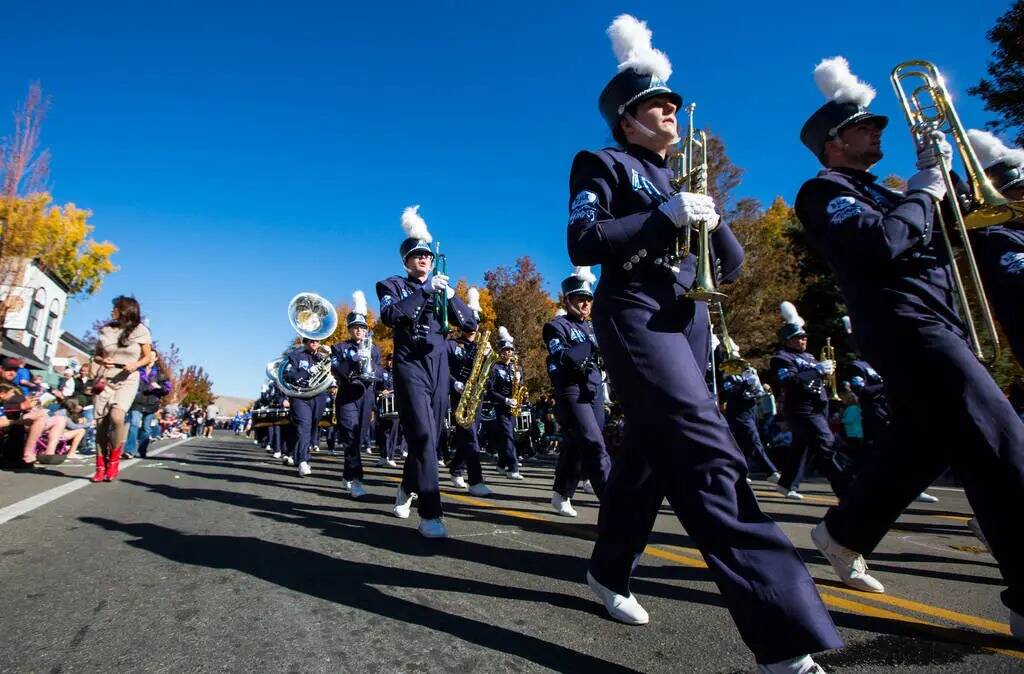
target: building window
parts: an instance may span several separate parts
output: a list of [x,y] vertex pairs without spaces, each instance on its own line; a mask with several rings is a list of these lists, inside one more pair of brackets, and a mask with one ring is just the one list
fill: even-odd
[[43,311],[45,304],[46,294],[44,288],[40,287],[35,292],[29,311],[26,327],[27,331],[36,335],[40,335],[43,325]]
[[44,337],[44,342],[51,343],[54,341],[56,325],[60,314],[60,302],[56,299],[51,303],[49,315],[46,327],[46,331]]

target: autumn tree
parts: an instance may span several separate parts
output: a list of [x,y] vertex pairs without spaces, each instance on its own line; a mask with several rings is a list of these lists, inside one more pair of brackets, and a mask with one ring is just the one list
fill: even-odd
[[[542,339],[542,326],[553,317],[558,305],[543,289],[543,279],[529,256],[517,258],[515,268],[511,269],[501,266],[484,274],[485,283],[493,305],[496,325],[506,327],[514,339],[521,366],[525,369],[526,384],[532,396],[549,389],[550,385],[545,366],[546,351]],[[491,338],[496,341],[496,332]]]
[[987,36],[994,46],[992,57],[987,67],[989,78],[984,78],[975,86],[968,89],[968,93],[981,97],[985,102],[986,109],[1000,115],[1002,119],[988,122],[987,126],[992,129],[1013,131],[1016,135],[1015,141],[1018,146],[1024,146],[1024,0],[1016,0],[1007,12],[998,19],[994,27],[988,31]]
[[213,392],[213,383],[209,376],[201,366],[191,365],[183,370],[179,378],[178,387],[172,394],[172,399],[183,405],[197,404],[203,406],[210,404],[216,396]]
[[[496,339],[497,333],[496,317],[492,295],[490,290],[486,287],[477,286],[479,294],[481,313],[478,330],[482,333],[489,330],[491,333],[492,342]],[[468,302],[468,292],[470,285],[465,278],[460,278],[456,284],[456,296],[460,298],[463,302]]]
[[[382,322],[372,308],[367,306],[367,322],[369,329],[373,332],[372,338],[374,343],[380,351],[382,357],[393,353],[393,332],[391,328]],[[332,335],[321,342],[328,346],[347,340],[350,335],[346,324],[348,314],[353,310],[348,302],[343,302],[335,307],[338,315],[338,324]],[[296,345],[301,340],[296,339]]]

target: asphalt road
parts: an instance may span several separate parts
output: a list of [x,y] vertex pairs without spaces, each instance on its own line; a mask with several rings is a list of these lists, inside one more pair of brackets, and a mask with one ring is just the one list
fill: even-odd
[[[0,477],[0,672],[254,672],[569,671],[730,672],[754,670],[753,659],[740,640],[697,551],[666,506],[632,587],[653,618],[647,627],[626,627],[609,620],[582,581],[597,518],[597,500],[582,493],[575,503],[581,517],[567,521],[550,511],[551,464],[528,464],[521,484],[498,477],[489,463],[485,472],[496,496],[481,500],[446,487],[445,506],[451,541],[427,541],[414,530],[418,519],[398,520],[390,512],[399,470],[368,468],[368,497],[357,503],[339,489],[341,458],[316,455],[313,476],[302,479],[245,440],[222,434],[169,447],[150,460],[129,464],[116,484],[88,485],[86,464]],[[785,502],[763,482],[755,482],[758,496],[801,551],[848,646],[816,658],[829,671],[993,672],[1024,671],[1024,651],[1008,638],[1007,616],[997,597],[1002,585],[994,561],[964,527],[969,508],[961,491],[937,490],[941,503],[911,507],[868,563],[890,593],[872,596],[837,587],[808,535],[833,500],[825,485],[805,485],[805,502]]]

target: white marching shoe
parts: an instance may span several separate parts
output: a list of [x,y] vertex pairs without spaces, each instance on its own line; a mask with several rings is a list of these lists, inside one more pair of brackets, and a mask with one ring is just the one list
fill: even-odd
[[272,457],[272,458],[276,459],[280,459],[282,458],[282,454],[280,450],[278,450],[273,452]]
[[585,480],[580,484],[580,488],[586,493],[591,495],[595,495],[595,492],[590,480]]
[[770,482],[777,483],[781,479],[781,475],[777,470],[770,475],[766,479]]
[[468,484],[466,482],[464,477],[460,475],[452,475],[451,478],[452,484],[457,488],[464,490],[468,488]]
[[311,474],[311,469],[308,463],[304,461],[299,463],[298,470],[298,474],[303,477]]
[[1024,614],[1017,613],[1014,611],[1010,611],[1010,619],[1009,619],[1011,634],[1017,640],[1024,642]]
[[788,489],[782,486],[777,486],[776,488],[779,493],[783,495],[786,499],[793,500],[803,500],[804,496],[797,491],[792,489]]
[[357,499],[364,497],[368,492],[360,480],[353,480],[349,482],[349,487],[352,498]]
[[421,520],[418,528],[419,532],[426,538],[442,539],[448,537],[446,528],[441,518]]
[[289,466],[294,467],[296,464],[294,459],[292,456],[289,456],[285,457],[285,464]]
[[928,503],[935,503],[940,502],[938,498],[926,492],[923,492],[916,497],[915,496],[915,501],[919,502]]
[[766,674],[825,674],[825,671],[812,659],[810,655],[805,655],[800,657],[769,664],[759,664],[758,669],[759,673]]
[[491,496],[493,493],[483,481],[474,485],[470,485],[468,490],[471,495],[482,497]]
[[513,480],[524,480],[524,478],[518,470],[514,470],[514,471],[506,473],[506,477]]
[[555,491],[552,495],[551,502],[552,507],[558,515],[566,517],[577,517],[578,514],[576,510],[572,507],[570,499],[564,497]]
[[811,538],[815,545],[831,564],[840,581],[852,588],[863,591],[877,593],[884,593],[884,585],[867,573],[867,565],[862,555],[846,548],[834,540],[828,532],[826,524],[823,520],[811,531]]
[[399,486],[397,491],[395,504],[393,511],[396,516],[402,519],[408,519],[411,513],[412,496],[407,494],[401,486]]
[[631,625],[642,625],[649,623],[649,616],[645,609],[641,606],[632,593],[628,597],[616,593],[600,584],[588,570],[586,577],[588,585],[595,594],[601,600],[610,616],[616,620]]
[[396,468],[397,464],[394,460],[381,457],[376,463],[376,467],[387,467]]

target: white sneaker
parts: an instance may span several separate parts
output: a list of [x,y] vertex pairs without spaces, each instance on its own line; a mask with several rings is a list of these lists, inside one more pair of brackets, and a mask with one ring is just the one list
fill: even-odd
[[460,475],[451,475],[451,481],[455,487],[464,490],[468,488],[468,484],[466,482],[464,477]]
[[341,481],[341,489],[345,491],[346,491],[350,490],[350,486],[351,484],[349,480],[343,479]]
[[506,474],[509,479],[516,480],[524,480],[524,478],[517,470]]
[[770,482],[777,483],[781,479],[781,475],[778,471],[774,472],[765,479]]
[[914,499],[918,502],[931,503],[935,503],[940,502],[938,498],[925,492],[923,492]]
[[296,464],[294,459],[292,456],[289,456],[285,457],[285,464],[289,466],[295,466]]
[[867,592],[884,593],[884,586],[866,572],[868,568],[863,556],[842,546],[834,540],[828,532],[826,524],[823,520],[811,531],[811,538],[815,545],[831,564],[838,578],[846,585],[852,588]]
[[273,452],[272,457],[272,458],[277,459],[281,459],[282,455],[281,451],[278,450]]
[[406,494],[401,486],[399,485],[396,496],[395,505],[393,509],[394,514],[401,519],[405,519],[409,518],[411,512],[412,496]]
[[616,620],[631,625],[641,625],[649,623],[649,615],[632,594],[627,597],[613,592],[599,583],[588,570],[586,577],[587,583],[591,589],[603,603],[610,616]]
[[746,480],[747,484],[752,484],[753,482],[751,478],[747,477]]
[[360,480],[352,480],[349,484],[350,491],[352,498],[359,499],[367,494],[367,490],[361,482]]
[[386,459],[382,457],[374,464],[378,467],[387,467],[388,463]]
[[804,496],[797,491],[792,489],[787,489],[782,486],[777,486],[776,488],[779,493],[784,495],[785,498],[792,500],[803,500]]
[[398,466],[397,462],[392,459],[388,459],[385,463],[386,466],[389,467],[393,468],[397,468]]
[[448,537],[447,531],[441,518],[430,519],[422,520],[418,527],[419,532],[426,538],[442,539]]
[[580,486],[580,487],[585,493],[593,495],[595,494],[594,488],[589,480],[584,480]]
[[445,464],[443,460],[439,458],[437,462],[439,467],[445,467]]
[[298,474],[303,477],[311,474],[311,469],[308,463],[304,461],[299,463],[298,470]]
[[983,543],[985,547],[991,555],[991,549],[977,521],[977,519],[972,517],[968,522],[967,525],[969,529],[979,541]]
[[493,493],[483,481],[474,485],[470,485],[468,490],[471,495],[482,497],[491,496]]
[[814,662],[809,654],[799,657],[770,664],[758,664],[758,671],[763,674],[825,674],[825,672],[818,664]]
[[555,491],[552,495],[551,502],[552,507],[558,515],[566,517],[577,517],[578,514],[576,510],[572,507],[570,499],[564,497]]
[[1021,614],[1014,611],[1010,611],[1010,619],[1009,619],[1011,634],[1014,638],[1020,641],[1024,641],[1024,615]]
[[318,453],[321,451],[319,446],[313,446],[312,450],[314,453]]

